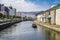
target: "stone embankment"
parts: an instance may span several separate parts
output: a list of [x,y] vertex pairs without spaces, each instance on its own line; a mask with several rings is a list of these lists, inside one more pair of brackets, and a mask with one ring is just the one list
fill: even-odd
[[12,25],[16,23],[21,22],[20,20],[16,21],[12,21],[3,23],[0,23],[0,31],[11,26]]
[[38,21],[34,21],[34,23],[43,27],[45,27],[49,29],[53,30],[60,33],[60,28],[55,27],[48,25],[42,23]]

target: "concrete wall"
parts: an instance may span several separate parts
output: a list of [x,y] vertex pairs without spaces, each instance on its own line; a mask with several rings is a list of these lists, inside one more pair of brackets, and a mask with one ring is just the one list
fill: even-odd
[[59,25],[60,25],[60,9],[57,9],[56,12],[56,24]]

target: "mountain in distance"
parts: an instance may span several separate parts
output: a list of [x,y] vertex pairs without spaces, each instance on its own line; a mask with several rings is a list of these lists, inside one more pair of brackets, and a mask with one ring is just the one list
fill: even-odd
[[38,12],[19,12],[22,14],[30,14],[34,15],[38,13],[39,12],[41,11],[36,11]]

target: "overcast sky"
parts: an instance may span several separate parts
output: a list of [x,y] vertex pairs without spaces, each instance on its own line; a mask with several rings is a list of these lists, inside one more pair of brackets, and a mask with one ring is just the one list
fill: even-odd
[[5,6],[10,6],[10,5],[17,9],[17,11],[22,11],[27,12],[36,11],[40,11],[48,9],[52,4],[54,4],[58,3],[56,4],[60,3],[60,0],[0,0],[0,3],[7,5]]

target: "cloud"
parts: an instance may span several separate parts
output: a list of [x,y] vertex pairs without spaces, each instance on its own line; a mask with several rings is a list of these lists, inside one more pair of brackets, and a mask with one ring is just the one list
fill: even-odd
[[28,12],[33,11],[41,11],[42,8],[38,5],[35,4],[31,2],[28,2],[24,0],[2,0],[1,3],[6,4],[4,5],[8,6],[12,5],[15,9],[16,7],[17,11],[24,11]]

